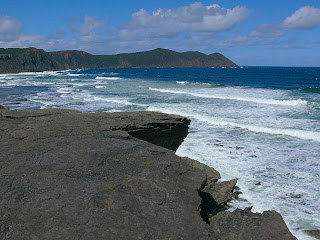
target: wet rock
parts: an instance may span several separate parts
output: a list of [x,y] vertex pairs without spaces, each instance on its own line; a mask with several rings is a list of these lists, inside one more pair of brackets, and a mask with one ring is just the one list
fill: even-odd
[[237,209],[232,212],[223,211],[214,216],[210,218],[210,225],[212,228],[213,234],[213,239],[226,240],[246,240],[250,239],[269,240],[297,240],[290,232],[284,222],[280,214],[274,211],[268,211],[261,213],[252,213],[250,208],[248,208],[244,210]]
[[238,193],[234,192],[236,183],[237,183],[237,179],[233,179],[233,180],[215,183],[210,183],[208,184],[199,191],[199,195],[202,199],[202,201],[200,207],[201,211],[200,212],[201,217],[203,218],[205,222],[209,223],[209,218],[214,215],[216,214],[224,208],[232,199],[237,197]]
[[317,239],[320,239],[320,230],[304,230],[304,232],[308,235]]

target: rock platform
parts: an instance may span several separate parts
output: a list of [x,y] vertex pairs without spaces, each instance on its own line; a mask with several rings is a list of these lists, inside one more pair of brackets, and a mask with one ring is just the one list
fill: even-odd
[[248,209],[231,212],[225,211],[225,207],[230,200],[238,194],[235,190],[236,180],[220,182],[220,174],[214,169],[192,159],[175,155],[175,151],[187,136],[190,120],[184,117],[153,112],[109,113],[83,113],[69,110],[51,109],[32,111],[12,111],[1,108],[0,113],[0,239],[166,239],[213,239],[230,240],[234,239],[285,240],[296,239],[289,231],[280,215],[275,212],[253,213]]

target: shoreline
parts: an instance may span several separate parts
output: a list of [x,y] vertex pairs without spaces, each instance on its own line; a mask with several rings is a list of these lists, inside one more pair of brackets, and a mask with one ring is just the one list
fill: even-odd
[[[254,203],[261,203],[259,204],[263,203],[264,201],[261,202],[259,197],[257,194],[254,199],[251,199],[251,202]],[[279,210],[279,208],[271,208],[273,207],[269,208],[271,207],[267,208],[263,208],[263,206],[261,205],[258,206],[260,207],[256,208],[259,212],[260,209],[261,213],[263,209],[267,210],[268,209],[275,209]],[[294,227],[298,225],[293,226],[290,224],[290,218],[286,218],[288,223],[289,225],[293,227],[290,228],[294,230],[295,229]],[[219,169],[220,173],[222,169],[221,170],[221,166],[223,169],[223,164],[222,161],[220,166],[220,163],[217,167],[219,166],[220,167]],[[64,96],[66,96],[68,92],[66,90],[65,92],[61,91],[61,95],[63,93]],[[237,143],[233,142],[233,146],[232,144],[230,145],[229,143],[229,147],[237,146],[235,144]],[[300,239],[304,239],[302,235],[302,231],[298,231],[301,232],[301,235],[298,236],[302,238]],[[240,174],[233,174],[232,178],[233,177],[236,177]],[[212,165],[210,163],[210,166],[214,166],[218,164]],[[305,219],[307,218],[300,218],[300,220]],[[185,115],[183,113],[183,110],[182,113],[179,114]],[[181,111],[175,111],[178,113]],[[225,147],[228,147],[228,145],[225,145]],[[305,226],[303,223],[301,226]],[[224,178],[227,179],[232,179],[230,178]],[[15,107],[13,104],[12,107]],[[237,152],[241,152],[240,150]],[[287,217],[289,216],[284,215]],[[255,204],[254,204],[255,206],[257,205]],[[296,233],[295,230],[294,232]],[[198,71],[200,71],[199,69]],[[205,71],[204,69],[203,71]],[[121,72],[120,70],[119,72]],[[237,72],[236,70],[235,72]],[[18,78],[20,78],[19,76]],[[136,101],[132,101],[134,102]],[[135,103],[131,103],[133,104]],[[84,111],[86,111],[85,109]],[[186,116],[188,116],[187,114]],[[225,144],[224,142],[223,144]],[[241,146],[240,144],[239,146]],[[242,147],[244,147],[243,145]],[[191,154],[190,156],[192,156]],[[199,160],[201,160],[200,158]],[[285,200],[284,202],[286,202]],[[60,94],[60,91],[59,92]],[[21,107],[20,108],[21,110]],[[156,108],[155,109],[156,111]],[[242,186],[243,188],[243,185]]]
[[[46,187],[49,192],[37,193],[39,187],[51,186],[53,182],[42,179],[42,174],[50,174],[55,179],[60,176],[59,172],[66,172],[68,178],[80,173],[71,172],[64,167],[55,174],[57,166],[63,167],[61,160],[74,159],[70,153],[90,159],[91,163],[85,168],[92,169],[86,173],[82,171],[81,176],[85,176],[91,172],[97,172],[88,179],[93,183],[99,179],[100,171],[115,175],[119,182],[111,184],[108,191],[102,194],[120,194],[116,200],[104,199],[98,191],[96,197],[92,196],[99,209],[111,211],[115,210],[126,209],[126,215],[132,213],[132,208],[126,208],[126,199],[135,199],[134,191],[144,191],[136,196],[151,208],[160,211],[156,215],[161,213],[167,206],[170,213],[162,220],[167,221],[175,216],[185,220],[179,223],[197,225],[200,230],[189,235],[180,232],[178,226],[173,227],[180,236],[185,234],[185,239],[194,239],[195,235],[201,239],[210,239],[214,236],[218,239],[230,239],[231,234],[238,234],[238,239],[246,239],[250,238],[259,239],[289,239],[296,239],[289,231],[280,215],[273,211],[268,211],[261,214],[251,212],[249,208],[232,212],[226,211],[227,203],[239,194],[235,190],[236,180],[221,182],[219,173],[212,168],[191,159],[178,157],[174,152],[166,149],[176,150],[188,133],[188,127],[190,120],[179,116],[153,112],[111,113],[83,113],[69,110],[48,109],[33,111],[16,111],[0,110],[3,132],[1,137],[9,141],[0,146],[2,154],[8,155],[12,151],[8,169],[14,169],[12,163],[19,163],[19,175],[24,173],[23,169],[36,170],[37,176],[32,175],[26,176],[31,182],[37,179],[39,186],[20,200],[28,202],[35,197],[41,199],[51,191],[53,195],[56,190]],[[109,145],[107,152],[87,141],[93,137],[102,141],[117,141],[122,144],[122,152],[132,151],[127,147],[132,144],[140,150],[129,154],[134,154],[138,165],[148,164],[140,169],[129,163],[131,170],[126,168],[126,163],[119,165],[123,160],[110,160],[121,153]],[[63,202],[78,194],[68,187],[70,183],[63,181],[59,184],[65,185],[66,191]],[[120,173],[131,176],[132,169],[134,174],[129,182],[116,174],[112,169],[121,166],[125,167]],[[83,146],[84,141],[90,148],[98,149],[90,153],[81,149],[82,154],[75,152],[74,146]],[[108,164],[109,168],[95,167],[95,156],[105,156],[103,165]],[[157,181],[140,189],[144,183],[143,179],[156,176],[160,177]],[[41,211],[44,215],[41,220],[45,221],[49,216],[45,217],[44,210],[48,204],[41,205],[41,210],[37,206],[33,206],[34,211]],[[154,227],[155,216],[149,216],[147,211],[144,216],[148,218],[149,225]],[[24,207],[17,202],[11,206],[25,213]],[[49,201],[55,206],[59,205],[60,200],[54,198]],[[170,208],[172,199],[177,204],[174,210]],[[66,156],[60,154],[67,145],[68,149]],[[106,217],[105,221],[118,219],[116,214],[112,218]],[[148,234],[148,231],[139,228],[140,234]],[[181,175],[194,180],[181,180]],[[83,180],[77,177],[78,181],[88,181],[87,176]],[[31,149],[37,149],[38,154],[32,153]],[[4,175],[15,177],[13,172]],[[60,224],[55,223],[50,226],[54,228]],[[181,184],[172,186],[176,180]],[[60,210],[59,215],[64,216],[63,212],[71,214]],[[174,233],[167,229],[168,236]],[[121,236],[120,232],[116,231],[115,236]],[[171,175],[170,171],[181,173]],[[87,216],[73,212],[80,217]],[[187,194],[181,199],[180,193]],[[25,158],[30,162],[20,162]],[[123,203],[116,205],[121,198]],[[39,161],[47,164],[37,165]],[[130,183],[137,180],[138,185]],[[77,188],[75,182],[70,185]],[[169,185],[163,183],[164,178]],[[33,184],[27,187],[35,188]],[[68,160],[72,164],[79,164]],[[202,235],[203,230],[208,233]],[[152,188],[158,189],[155,193]],[[183,212],[178,209],[185,208]],[[48,127],[47,122],[52,123]],[[115,153],[107,155],[111,151]],[[163,161],[169,161],[165,165]],[[75,204],[81,203],[76,200]],[[131,189],[128,193],[127,187]],[[14,212],[8,214],[12,216]],[[162,158],[167,159],[158,161]],[[84,213],[88,210],[83,209]],[[260,226],[255,225],[259,222]]]
[[73,71],[90,70],[103,70],[122,69],[193,69],[191,68],[199,69],[203,69],[201,68],[208,69],[212,68],[215,69],[240,69],[247,68],[247,66],[239,66],[237,67],[120,67],[100,68],[88,68],[74,69],[70,69],[50,70],[30,71],[5,72],[0,72],[0,75],[13,74],[19,74],[23,75],[25,72],[25,74],[29,74],[33,73],[36,74],[52,72],[54,73],[61,72]]

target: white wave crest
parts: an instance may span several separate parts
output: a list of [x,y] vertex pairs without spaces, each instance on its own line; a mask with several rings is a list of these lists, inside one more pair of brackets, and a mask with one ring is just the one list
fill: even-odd
[[132,106],[132,105],[136,106],[147,107],[150,105],[141,104],[130,102],[130,100],[128,99],[121,99],[111,98],[96,96],[95,96],[88,98],[84,98],[84,101],[91,102],[98,101],[96,102],[101,102],[101,101],[105,102],[109,102],[118,104],[123,105],[128,105]]
[[16,79],[14,77],[7,75],[0,75],[0,79],[3,80],[9,80]]
[[77,74],[67,73],[66,76],[72,76],[73,77],[82,76],[85,74]]
[[68,87],[63,87],[56,90],[56,91],[61,94],[68,94],[72,92],[74,90],[72,88]]
[[185,81],[176,81],[176,83],[181,84],[187,84],[189,82]]
[[162,89],[154,88],[149,88],[150,90],[165,93],[182,94],[189,95],[201,98],[210,98],[219,99],[230,100],[243,101],[252,102],[260,104],[282,105],[287,106],[291,106],[304,105],[308,103],[307,101],[299,99],[295,100],[284,100],[266,99],[258,98],[246,97],[228,96],[212,94],[212,95],[196,93],[187,92],[179,90]]
[[119,75],[119,73],[113,72],[105,72],[101,74],[103,75],[107,75],[112,76]]
[[188,84],[203,85],[212,85],[209,83],[195,82],[181,81],[176,81],[176,83],[181,84]]
[[201,122],[205,122],[211,125],[226,127],[231,127],[244,129],[248,130],[252,132],[268,134],[275,135],[283,135],[287,136],[294,137],[306,140],[312,140],[320,143],[320,133],[306,130],[295,129],[275,128],[260,126],[243,124],[229,121],[227,120],[198,114],[194,114],[182,111],[177,109],[173,109],[157,108],[153,106],[149,106],[146,111],[157,111],[170,114],[177,114],[196,119]]
[[99,76],[94,79],[99,80],[120,80],[123,78],[117,77],[99,77]]
[[207,117],[200,116],[193,116],[195,117],[210,124],[221,126],[235,127],[238,128],[246,129],[253,132],[269,134],[276,135],[284,135],[298,138],[307,140],[311,140],[315,141],[320,142],[320,133],[316,132],[297,129],[291,129],[273,128],[260,126],[241,124],[233,122],[228,121],[224,121],[215,119],[211,119]]
[[41,75],[39,76],[44,75],[61,75],[63,71],[45,71],[41,72],[21,72],[13,75]]

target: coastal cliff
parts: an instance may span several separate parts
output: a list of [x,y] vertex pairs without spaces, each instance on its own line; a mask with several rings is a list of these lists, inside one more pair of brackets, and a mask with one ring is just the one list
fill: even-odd
[[32,111],[11,111],[0,107],[0,239],[193,239],[245,240],[250,239],[270,240],[275,239],[288,240],[295,239],[288,230],[280,214],[275,212],[253,213],[248,209],[231,212],[226,211],[227,203],[239,194],[236,190],[237,179],[225,182],[219,181],[221,175],[212,168],[191,159],[175,155],[175,151],[187,135],[190,120],[184,117],[153,112],[109,113],[83,113],[69,110],[51,109]]
[[237,65],[220,53],[215,53],[208,55],[198,52],[183,52],[181,53],[166,49],[156,49],[144,52],[130,53],[126,53],[114,55],[94,55],[81,51],[68,51],[46,52],[43,49],[29,48],[20,49],[16,48],[0,48],[0,73],[34,72],[41,71],[55,71],[71,69],[93,69],[116,68],[166,68],[175,67],[179,68],[186,67],[238,67]]

